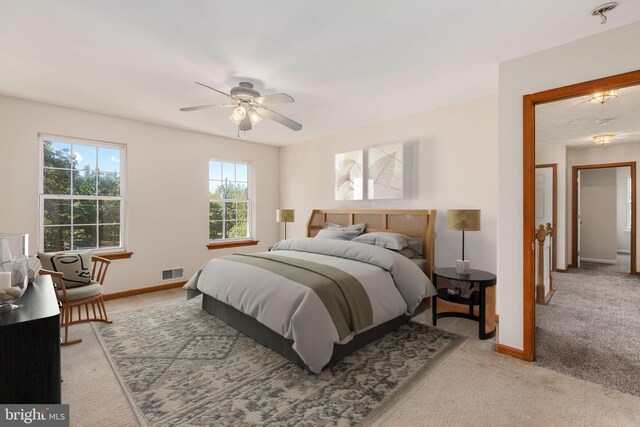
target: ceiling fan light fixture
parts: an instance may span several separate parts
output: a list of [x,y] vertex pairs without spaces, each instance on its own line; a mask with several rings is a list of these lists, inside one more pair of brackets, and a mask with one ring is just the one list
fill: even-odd
[[233,123],[237,125],[239,125],[241,121],[242,120],[238,118],[237,115],[233,114],[231,114],[229,118],[229,120]]
[[602,134],[596,135],[592,137],[595,145],[605,145],[610,143],[613,142],[614,136],[614,134],[606,133],[608,134]]
[[589,98],[589,102],[594,103],[598,103],[603,104],[609,100],[618,97],[618,90],[614,89],[614,90],[601,91],[590,94]]
[[247,115],[246,108],[244,105],[239,105],[241,106],[236,107],[230,117],[230,121],[235,124],[238,125],[246,116]]
[[230,98],[231,104],[211,105],[201,105],[197,106],[180,108],[181,111],[194,111],[219,107],[229,107],[233,108],[232,114],[229,116],[229,120],[237,126],[239,131],[247,131],[252,129],[252,125],[258,123],[265,117],[275,121],[294,131],[298,131],[302,129],[302,125],[289,118],[270,109],[262,106],[263,103],[270,104],[287,103],[291,103],[295,102],[292,96],[285,93],[278,93],[264,96],[254,89],[252,84],[248,82],[240,82],[238,86],[231,89],[229,94],[199,82],[195,83]]
[[253,124],[255,124],[261,121],[262,119],[262,117],[254,108],[250,109],[248,114],[250,119]]

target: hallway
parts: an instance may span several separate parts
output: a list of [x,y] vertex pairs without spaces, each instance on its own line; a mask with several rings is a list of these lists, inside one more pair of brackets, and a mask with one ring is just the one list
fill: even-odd
[[536,304],[536,360],[534,364],[588,381],[594,382],[616,390],[640,396],[640,306],[640,277],[629,275],[629,254],[618,254],[618,264],[600,264],[583,262],[581,268],[569,270],[565,273],[553,273],[555,294],[548,305]]

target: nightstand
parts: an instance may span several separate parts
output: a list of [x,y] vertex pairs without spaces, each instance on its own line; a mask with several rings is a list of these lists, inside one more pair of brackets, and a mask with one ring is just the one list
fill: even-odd
[[50,276],[40,275],[30,284],[22,297],[18,302],[22,307],[9,312],[0,313],[0,365],[3,371],[0,377],[0,404],[61,404],[61,364],[60,341],[60,312],[57,298]]
[[[496,333],[495,311],[496,303],[495,287],[496,283],[496,276],[488,272],[471,269],[469,275],[460,275],[456,273],[456,268],[438,268],[433,271],[433,283],[439,294],[432,296],[432,315],[433,325],[437,326],[437,319],[445,317],[459,317],[479,321],[479,339],[486,339],[494,337]],[[452,295],[447,289],[454,289],[455,282],[469,283],[475,290],[466,298],[459,295]],[[439,278],[442,284],[444,278],[449,283],[446,287],[438,288]]]

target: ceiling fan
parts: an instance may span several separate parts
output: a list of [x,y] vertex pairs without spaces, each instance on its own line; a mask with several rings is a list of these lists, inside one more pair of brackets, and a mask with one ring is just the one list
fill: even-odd
[[199,82],[193,82],[199,85],[224,95],[230,98],[231,103],[227,104],[213,105],[205,105],[180,108],[180,111],[192,111],[211,108],[226,107],[233,108],[233,112],[229,118],[232,123],[238,125],[238,131],[247,131],[252,129],[252,125],[257,123],[264,117],[269,118],[295,131],[302,130],[302,125],[289,118],[282,115],[266,107],[265,104],[289,103],[296,102],[290,95],[283,93],[262,96],[258,91],[253,88],[253,84],[246,82],[240,82],[238,86],[231,89],[229,94]]

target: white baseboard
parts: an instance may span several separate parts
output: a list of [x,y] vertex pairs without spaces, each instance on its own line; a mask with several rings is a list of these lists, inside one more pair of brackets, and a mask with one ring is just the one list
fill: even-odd
[[582,261],[595,263],[610,264],[617,264],[617,260],[611,260],[599,259],[582,257],[579,259]]
[[617,253],[625,254],[629,254],[632,252],[629,250],[623,249],[619,249],[618,248]]

